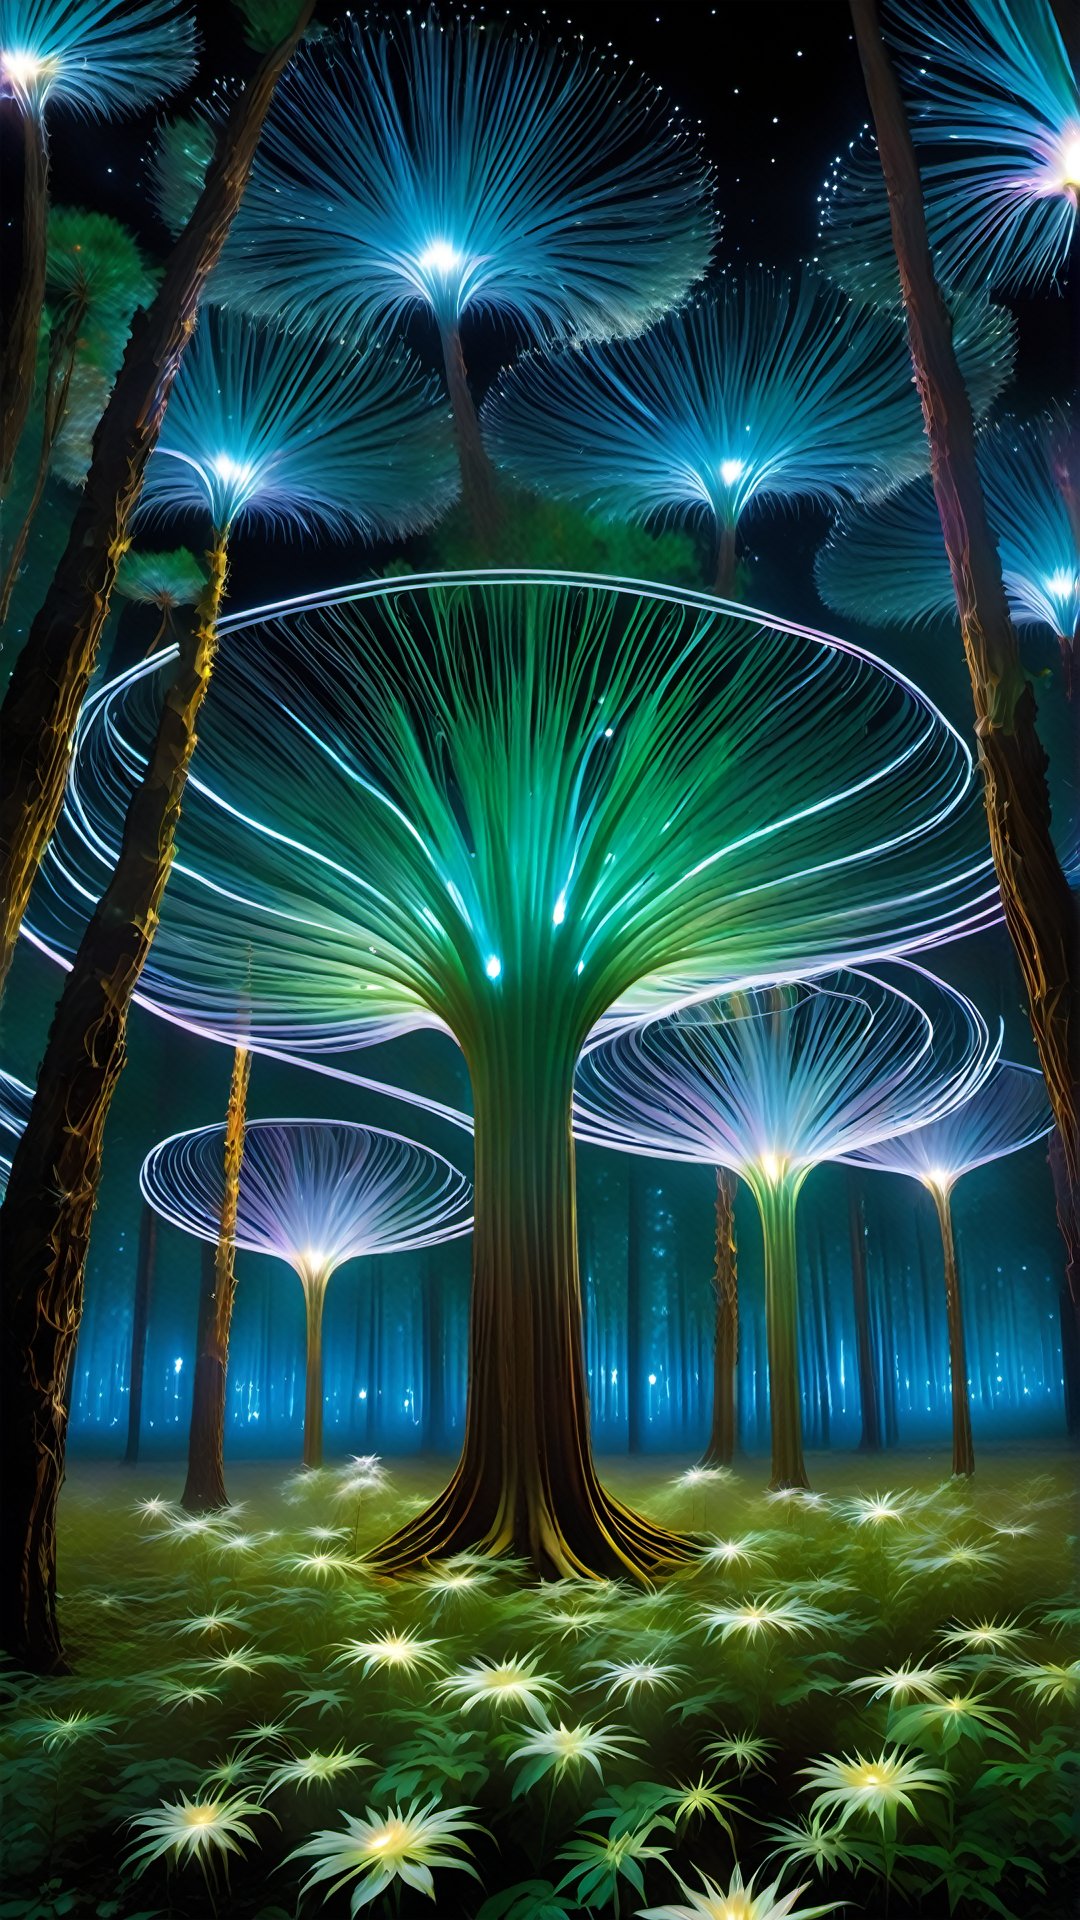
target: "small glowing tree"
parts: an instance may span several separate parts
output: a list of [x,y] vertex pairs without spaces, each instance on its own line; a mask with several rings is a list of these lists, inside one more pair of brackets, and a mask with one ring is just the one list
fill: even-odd
[[467,380],[460,328],[469,316],[498,316],[535,337],[586,337],[638,331],[671,307],[706,269],[714,233],[709,177],[695,144],[657,88],[592,56],[465,20],[444,27],[433,14],[415,13],[380,31],[348,19],[339,34],[310,43],[298,57],[268,125],[247,198],[221,266],[218,289],[249,308],[351,336],[420,308],[438,327],[457,431],[465,500],[478,522],[493,526],[497,508]]
[[[894,14],[901,76],[910,100],[911,131],[920,163],[928,233],[936,277],[944,287],[989,287],[1006,291],[1043,286],[1067,266],[1076,225],[1080,186],[1080,93],[1052,0],[971,0],[961,9],[947,0],[901,0]],[[835,162],[821,197],[818,262],[859,298],[895,305],[901,293],[877,142],[866,129]]]
[[[997,540],[1006,595],[1015,627],[1037,627],[1054,635],[1060,650],[1066,691],[1071,691],[1073,652],[1080,626],[1080,525],[1069,508],[1076,491],[1077,454],[1071,412],[1064,409],[1059,415],[1030,422],[1000,421],[982,433],[976,447],[990,524]],[[817,587],[827,605],[855,618],[881,624],[914,624],[956,614],[953,583],[931,481],[926,477],[876,502],[845,509],[816,562]]]
[[[247,1122],[235,1234],[236,1248],[278,1257],[293,1267],[301,1282],[306,1304],[307,1350],[303,1461],[309,1468],[321,1464],[323,1424],[322,1321],[327,1284],[338,1267],[355,1258],[431,1246],[471,1231],[471,1187],[466,1177],[436,1152],[394,1133],[343,1122],[288,1119]],[[142,1168],[141,1183],[145,1198],[166,1220],[203,1240],[216,1243],[223,1196],[223,1126],[214,1126],[173,1136],[152,1149]]]
[[970,1002],[918,968],[896,966],[886,978],[853,971],[701,1002],[614,1036],[587,1051],[578,1069],[573,1120],[578,1137],[626,1151],[728,1167],[743,1177],[759,1208],[764,1238],[773,1488],[808,1485],[802,1450],[798,1352],[796,1209],[801,1188],[814,1166],[955,1105],[982,1082],[996,1055],[985,1026]]
[[965,1103],[943,1117],[895,1138],[886,1138],[849,1156],[854,1164],[905,1175],[919,1181],[932,1195],[942,1236],[951,1381],[953,1449],[953,1474],[968,1475],[975,1471],[960,1285],[950,1198],[956,1182],[974,1169],[1016,1152],[1049,1134],[1054,1122],[1041,1073],[1000,1060],[990,1075]]
[[0,485],[6,485],[30,404],[45,291],[49,169],[46,114],[58,108],[84,119],[112,118],[137,110],[184,85],[195,69],[194,14],[175,0],[0,0],[0,100],[9,102],[22,121],[24,154],[21,272],[0,358]]
[[[798,282],[762,273],[724,278],[711,296],[675,312],[640,337],[591,343],[573,351],[525,357],[503,377],[482,411],[485,438],[495,462],[526,484],[614,519],[659,523],[681,516],[705,523],[711,538],[715,590],[729,596],[735,581],[737,528],[751,509],[811,499],[831,505],[924,471],[928,456],[917,397],[911,388],[903,326],[896,316],[853,305],[841,291],[807,273]],[[1009,379],[1014,355],[1014,323],[1004,310],[972,299],[963,308],[956,342],[979,409],[986,408]]]
[[[599,1020],[660,1010],[677,996],[928,941],[984,911],[986,868],[967,751],[921,694],[860,652],[763,615],[721,610],[708,598],[546,576],[483,576],[383,582],[245,621],[223,650],[184,815],[178,859],[141,995],[168,1014],[227,1036],[243,998],[253,1044],[317,1054],[425,1023],[448,1028],[462,1045],[474,1091],[476,1188],[469,1396],[463,1456],[447,1491],[383,1550],[391,1569],[469,1546],[521,1553],[544,1573],[640,1572],[685,1551],[685,1544],[606,1495],[591,1460],[583,1357],[570,1112],[576,1055]],[[149,661],[91,707],[79,746],[71,810],[51,861],[37,935],[62,948],[74,885],[116,844],[129,753],[138,764],[139,709],[162,666]]]

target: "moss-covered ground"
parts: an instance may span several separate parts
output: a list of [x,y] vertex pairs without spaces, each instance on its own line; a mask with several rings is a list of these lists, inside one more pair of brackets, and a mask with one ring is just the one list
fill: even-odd
[[1075,1910],[1080,1611],[1076,1590],[1075,1460],[1062,1454],[986,1453],[972,1483],[948,1482],[942,1458],[813,1459],[814,1496],[768,1497],[760,1461],[730,1476],[686,1474],[683,1462],[606,1462],[606,1481],[624,1498],[706,1541],[700,1563],[648,1592],[609,1584],[534,1587],[514,1567],[461,1558],[404,1584],[372,1578],[362,1555],[438,1487],[445,1463],[351,1462],[303,1475],[269,1464],[230,1470],[231,1510],[194,1522],[169,1501],[181,1485],[180,1465],[72,1467],[62,1506],[60,1591],[71,1676],[35,1681],[3,1675],[1,1916],[280,1916],[357,1911],[492,1920],[549,1920],[587,1912],[683,1914],[726,1920],[793,1920],[804,1912],[913,1916],[994,1914],[1058,1920]]

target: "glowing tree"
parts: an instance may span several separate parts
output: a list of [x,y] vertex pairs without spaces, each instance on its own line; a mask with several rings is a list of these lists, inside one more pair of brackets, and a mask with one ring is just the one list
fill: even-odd
[[[389,1568],[470,1546],[519,1552],[546,1573],[640,1571],[685,1550],[679,1541],[608,1497],[592,1467],[582,1349],[570,1110],[576,1054],[598,1021],[658,1011],[680,991],[696,992],[934,939],[984,912],[986,875],[967,751],[919,692],[865,655],[775,619],[718,608],[707,598],[539,576],[498,575],[381,582],[234,625],[202,727],[200,780],[188,792],[177,864],[141,993],[163,1012],[228,1037],[243,999],[252,1043],[312,1055],[425,1023],[452,1031],[471,1071],[475,1123],[476,1207],[469,1397],[463,1457],[447,1491],[382,1551]],[[140,711],[162,666],[148,661],[91,705],[78,747],[70,813],[51,860],[35,934],[62,950],[75,890],[115,846],[130,768],[139,762]]]
[[177,643],[179,638],[176,615],[180,607],[196,605],[207,583],[206,567],[193,553],[183,548],[162,552],[131,548],[125,554],[118,570],[116,592],[134,606],[150,606],[158,610],[161,619],[143,652],[148,655],[164,642]]
[[59,208],[49,214],[46,266],[46,293],[50,307],[44,317],[40,444],[22,520],[13,540],[0,587],[0,625],[7,619],[12,594],[58,443],[81,389],[96,394],[99,416],[122,355],[134,311],[151,299],[156,279],[128,230],[110,217],[79,209]]
[[[1025,424],[1003,419],[980,435],[977,449],[989,520],[998,544],[1005,590],[1014,625],[1049,630],[1060,647],[1066,690],[1071,690],[1072,655],[1080,624],[1080,521],[1075,516],[1075,439],[1070,412]],[[925,478],[878,502],[846,508],[816,562],[816,580],[824,602],[847,615],[879,624],[915,624],[955,613],[955,595],[932,486]]]
[[[254,1120],[247,1123],[235,1236],[237,1248],[274,1256],[294,1267],[304,1290],[307,1321],[307,1360],[303,1460],[308,1467],[321,1464],[323,1419],[322,1320],[327,1284],[337,1268],[360,1256],[426,1247],[471,1231],[469,1180],[440,1155],[395,1133],[340,1122],[299,1120]],[[159,1214],[186,1231],[216,1244],[223,1196],[223,1126],[176,1135],[155,1147],[142,1166],[143,1194]]]
[[[737,530],[749,509],[810,499],[835,504],[853,495],[886,488],[925,469],[928,456],[917,398],[911,388],[903,326],[894,316],[856,307],[839,290],[806,274],[796,282],[761,273],[724,280],[710,297],[672,314],[641,338],[603,342],[547,356],[528,355],[503,377],[483,412],[484,435],[495,462],[529,485],[615,519],[658,522],[684,516],[705,524],[713,543],[716,591],[729,596],[735,576]],[[1005,311],[971,300],[959,328],[958,347],[980,408],[988,405],[1011,376],[1015,327]]]
[[958,1180],[968,1173],[1046,1137],[1054,1123],[1041,1073],[1006,1062],[998,1062],[991,1074],[965,1103],[945,1116],[896,1138],[887,1138],[850,1156],[857,1165],[903,1174],[920,1181],[931,1193],[937,1213],[943,1245],[951,1381],[954,1475],[970,1475],[974,1464],[960,1284],[951,1210],[952,1191]]
[[574,1108],[575,1132],[583,1139],[633,1152],[728,1167],[744,1178],[759,1208],[764,1238],[773,1487],[808,1486],[802,1451],[798,1355],[796,1208],[802,1186],[815,1165],[917,1123],[930,1112],[943,1113],[977,1088],[996,1058],[985,1025],[968,1001],[916,967],[897,967],[885,978],[847,970],[809,982],[767,987],[701,1002],[611,1037],[588,1051],[578,1069]]
[[33,1099],[33,1089],[7,1072],[0,1070],[0,1201],[5,1193],[15,1143],[23,1132]]
[[184,85],[194,70],[195,40],[193,14],[174,0],[0,0],[0,101],[8,101],[23,121],[24,149],[21,273],[0,358],[0,484],[6,483],[29,408],[34,382],[38,337],[45,294],[49,170],[46,113],[59,108],[84,119],[112,118],[137,110]]
[[269,122],[245,206],[222,265],[219,288],[246,306],[351,335],[418,309],[429,313],[438,329],[457,430],[464,495],[477,523],[492,528],[497,513],[467,378],[460,329],[470,316],[499,317],[535,337],[584,338],[637,331],[663,314],[706,269],[714,231],[708,175],[695,147],[656,88],[591,57],[464,21],[445,27],[430,13],[375,32],[349,19],[339,35],[312,42],[299,55]]
[[[1068,263],[1080,197],[1080,92],[1051,0],[969,0],[961,9],[947,0],[903,0],[895,13],[901,72],[909,96],[912,134],[920,164],[928,234],[936,277],[945,287],[1031,288],[1054,278]],[[822,197],[818,261],[858,297],[895,305],[900,289],[881,163],[875,139],[865,130],[835,162]]]

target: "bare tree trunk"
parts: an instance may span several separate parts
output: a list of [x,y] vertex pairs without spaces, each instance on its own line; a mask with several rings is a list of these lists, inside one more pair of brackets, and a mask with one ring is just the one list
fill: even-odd
[[120,559],[127,546],[130,517],[139,496],[146,464],[156,444],[173,382],[194,327],[199,297],[219,256],[245,188],[276,84],[312,15],[315,0],[302,0],[294,30],[263,58],[224,127],[197,206],[170,257],[158,292],[148,311],[136,313],[121,369],[94,439],[93,457],[63,556],[13,672],[0,713],[0,988],[2,992],[33,881],[62,804],[74,730],[95,662]]
[[32,398],[35,379],[37,351],[46,286],[49,163],[46,130],[41,114],[22,113],[24,148],[22,228],[22,254],[19,283],[0,349],[0,490],[7,487]]
[[1066,1257],[1063,1283],[1059,1292],[1059,1308],[1062,1348],[1062,1367],[1066,1432],[1073,1436],[1080,1432],[1080,1221],[1068,1205],[1067,1185],[1068,1177],[1060,1134],[1055,1130],[1050,1139],[1048,1157],[1053,1179],[1059,1220],[1066,1232]]
[[737,1444],[737,1369],[739,1338],[738,1279],[735,1204],[738,1176],[719,1166],[716,1170],[714,1287],[716,1303],[711,1433],[701,1464],[707,1466],[729,1466],[733,1461]]
[[322,1323],[328,1275],[319,1273],[304,1282],[306,1326],[306,1362],[305,1407],[303,1439],[303,1466],[313,1469],[321,1467],[323,1461],[324,1393],[322,1346]]
[[974,1471],[974,1457],[970,1413],[970,1400],[965,1338],[960,1293],[959,1274],[949,1192],[933,1188],[932,1193],[938,1216],[943,1248],[951,1387],[952,1422],[952,1471],[955,1476],[970,1476]]
[[144,1198],[141,1214],[132,1323],[127,1444],[123,1464],[137,1465],[139,1453],[145,1358],[149,1316],[156,1259],[158,1215]]
[[430,1249],[425,1257],[422,1282],[424,1367],[423,1386],[423,1444],[426,1452],[440,1452],[445,1442],[446,1424],[445,1397],[445,1322],[442,1277],[437,1269],[437,1257]]
[[194,1378],[187,1478],[180,1502],[187,1511],[196,1513],[221,1509],[229,1504],[224,1477],[224,1439],[228,1353],[235,1288],[235,1242],[251,1060],[249,1051],[241,1045],[235,1050],[225,1126],[223,1195],[211,1293],[200,1302],[199,1341]]
[[43,496],[55,446],[67,414],[79,333],[86,317],[86,302],[82,301],[51,339],[45,390],[43,399],[41,437],[37,465],[28,503],[9,555],[0,592],[0,627],[7,623],[12,597],[22,568],[31,531]]
[[1005,595],[996,544],[989,527],[977,468],[971,408],[952,344],[950,321],[933,274],[917,162],[896,77],[881,32],[877,0],[849,0],[889,198],[893,237],[907,317],[912,360],[930,445],[934,489],[952,576],[974,699],[976,734],[990,838],[1007,924],[1024,981],[1034,1037],[1061,1139],[1063,1161],[1058,1190],[1059,1219],[1068,1248],[1080,1243],[1080,968],[1076,908],[1051,838],[1045,755],[1037,734],[1034,696],[1023,669]]
[[847,1168],[852,1279],[861,1423],[859,1451],[880,1451],[882,1444],[876,1361],[874,1353],[869,1308],[865,1221],[858,1175],[853,1168]]
[[462,501],[468,513],[475,536],[491,557],[501,518],[495,471],[483,442],[476,410],[469,387],[459,330],[455,327],[445,329],[441,336],[445,369],[452,408],[460,469]]
[[648,1206],[643,1169],[630,1157],[627,1162],[628,1190],[627,1272],[626,1279],[626,1360],[623,1385],[627,1414],[627,1449],[632,1454],[640,1453],[642,1436],[640,1380],[641,1376],[641,1323],[642,1269],[647,1233]]
[[716,558],[712,590],[719,598],[730,599],[735,597],[736,566],[737,562],[736,533],[735,527],[725,524],[720,532],[716,547]]

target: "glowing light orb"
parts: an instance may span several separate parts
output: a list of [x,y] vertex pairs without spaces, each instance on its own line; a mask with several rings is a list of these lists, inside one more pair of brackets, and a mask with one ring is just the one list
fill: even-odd
[[502,972],[502,961],[497,955],[491,954],[485,961],[484,970],[488,979],[493,981],[498,979]]
[[1063,141],[1061,150],[1059,184],[1062,190],[1076,193],[1080,188],[1080,127],[1069,133]]
[[1064,602],[1069,600],[1080,591],[1080,576],[1069,572],[1067,568],[1058,568],[1046,578],[1046,590],[1051,597]]
[[253,462],[238,461],[225,454],[220,454],[213,459],[210,464],[215,475],[229,486],[246,487],[255,479],[256,468]]
[[458,271],[463,262],[464,256],[448,242],[438,241],[428,246],[419,258],[417,264],[422,273],[434,273],[445,277]]
[[51,63],[26,52],[6,51],[0,53],[0,73],[18,93],[29,93],[38,82],[47,76]]
[[720,463],[719,470],[720,476],[725,485],[732,486],[741,478],[745,470],[745,462],[740,459],[726,459]]

